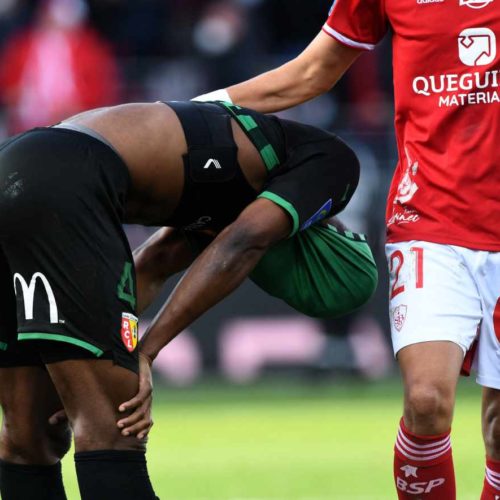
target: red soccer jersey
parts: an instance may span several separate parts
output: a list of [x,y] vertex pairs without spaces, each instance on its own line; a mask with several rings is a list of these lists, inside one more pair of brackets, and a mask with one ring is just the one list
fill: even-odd
[[343,44],[360,49],[373,49],[390,27],[392,32],[395,102],[395,123],[399,160],[389,193],[386,217],[389,242],[406,241],[416,239],[494,251],[500,251],[500,151],[500,0],[336,0],[323,30]]

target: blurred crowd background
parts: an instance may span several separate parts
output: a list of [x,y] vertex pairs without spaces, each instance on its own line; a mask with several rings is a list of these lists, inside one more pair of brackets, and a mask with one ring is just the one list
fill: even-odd
[[[241,81],[285,62],[300,53],[322,27],[332,0],[0,0],[0,138],[32,127],[49,125],[85,109],[133,101],[180,100]],[[284,304],[267,296],[249,282],[197,322],[162,353],[157,363],[158,374],[173,384],[188,385],[207,376],[222,376],[236,383],[250,382],[269,372],[288,377],[305,377],[315,380],[331,379],[345,374],[375,379],[390,375],[394,368],[390,344],[387,313],[387,273],[383,254],[385,196],[397,160],[392,129],[392,78],[390,44],[385,41],[372,53],[363,54],[332,92],[287,112],[283,116],[338,132],[357,152],[362,165],[361,183],[355,198],[340,219],[352,230],[367,234],[378,262],[380,275],[379,289],[370,304],[356,313],[337,320],[316,321],[299,315]],[[127,227],[132,246],[136,246],[152,232],[138,227]],[[143,329],[156,310],[153,306],[142,323]],[[168,284],[165,294],[173,287]]]

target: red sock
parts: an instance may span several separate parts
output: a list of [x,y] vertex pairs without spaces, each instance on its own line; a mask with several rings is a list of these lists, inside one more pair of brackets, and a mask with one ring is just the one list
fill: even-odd
[[500,500],[500,461],[493,460],[487,457],[486,460],[486,470],[484,484],[482,493],[481,500]]
[[422,499],[429,500],[456,500],[456,495],[455,481],[450,438],[450,432],[434,436],[419,436],[407,431],[402,418],[395,447],[394,476],[399,500],[418,500]]

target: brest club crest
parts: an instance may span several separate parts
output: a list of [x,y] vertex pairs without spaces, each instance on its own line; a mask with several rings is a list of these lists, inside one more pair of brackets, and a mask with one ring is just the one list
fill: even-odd
[[462,6],[466,6],[475,9],[480,9],[486,6],[494,1],[495,0],[459,0],[459,5]]
[[393,309],[393,322],[394,326],[399,333],[402,329],[404,325],[406,319],[407,311],[407,306],[405,305],[400,305]]

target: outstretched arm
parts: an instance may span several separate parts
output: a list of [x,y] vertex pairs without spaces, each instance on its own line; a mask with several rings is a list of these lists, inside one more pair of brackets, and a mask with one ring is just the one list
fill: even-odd
[[222,231],[197,259],[185,275],[153,322],[141,341],[140,356],[139,392],[133,399],[120,405],[120,411],[133,411],[130,415],[119,421],[118,425],[124,435],[137,435],[140,439],[146,436],[152,424],[150,417],[152,382],[150,365],[162,348],[166,345],[197,318],[237,288],[251,272],[269,247],[275,243],[287,237],[292,232],[292,222],[288,215],[279,207],[267,199],[258,199],[246,208],[235,222]]
[[[233,103],[264,113],[272,113],[298,105],[330,90],[359,55],[363,51],[348,47],[321,31],[310,44],[299,56],[278,68],[260,75],[245,82],[224,89]],[[208,94],[194,99],[197,100],[224,99],[223,94],[219,94],[212,97]]]
[[223,231],[217,237],[196,260],[175,289],[141,341],[141,352],[153,360],[162,348],[196,319],[238,287],[250,273],[269,247],[278,241],[287,237],[291,231],[291,222],[288,215],[279,207],[267,199],[258,199],[244,210],[237,220]]

